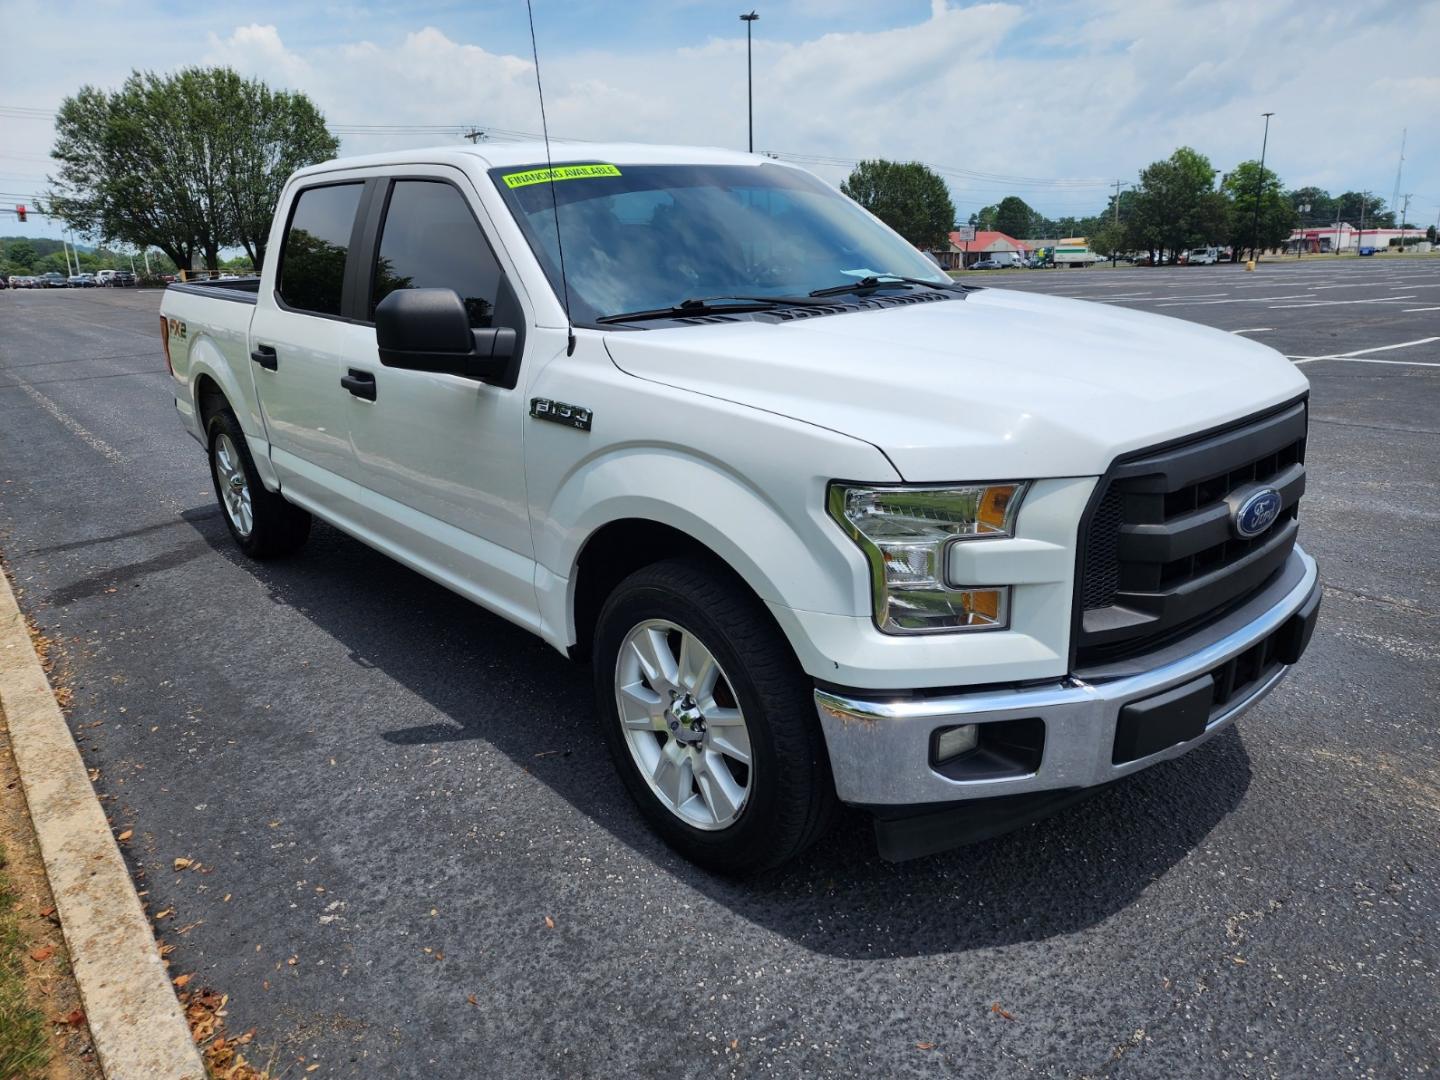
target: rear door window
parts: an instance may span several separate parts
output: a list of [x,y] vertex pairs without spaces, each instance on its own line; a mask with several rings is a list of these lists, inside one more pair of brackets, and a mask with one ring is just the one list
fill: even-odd
[[301,311],[338,317],[341,313],[345,267],[357,210],[363,189],[362,182],[314,187],[301,191],[297,197],[283,245],[277,291],[286,306]]
[[452,288],[463,301],[473,329],[492,327],[501,270],[462,193],[445,181],[398,180],[394,183],[382,228],[375,267],[370,310],[394,290],[414,288]]

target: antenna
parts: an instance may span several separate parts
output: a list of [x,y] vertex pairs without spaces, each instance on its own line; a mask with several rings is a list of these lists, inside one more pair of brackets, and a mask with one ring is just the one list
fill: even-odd
[[554,187],[554,172],[552,163],[540,70],[536,40],[531,0],[526,0],[528,18],[542,122],[542,130],[546,155],[547,182],[550,187],[562,286],[563,302],[567,324],[567,356],[573,355],[576,343],[570,311],[570,305],[557,200]]

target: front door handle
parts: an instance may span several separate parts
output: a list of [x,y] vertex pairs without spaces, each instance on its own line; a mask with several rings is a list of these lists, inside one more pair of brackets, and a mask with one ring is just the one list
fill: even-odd
[[354,396],[371,401],[377,400],[375,374],[355,369],[349,369],[348,374],[341,377],[340,382],[341,386]]
[[278,370],[278,357],[275,347],[263,344],[257,344],[250,354],[252,360],[263,368],[273,371]]

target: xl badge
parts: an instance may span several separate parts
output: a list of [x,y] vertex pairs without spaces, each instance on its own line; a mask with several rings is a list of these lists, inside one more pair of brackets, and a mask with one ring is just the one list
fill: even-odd
[[1254,491],[1246,496],[1232,512],[1232,524],[1237,535],[1247,539],[1255,537],[1265,532],[1273,523],[1278,516],[1282,507],[1282,500],[1280,494],[1272,488],[1265,487]]
[[575,428],[587,432],[591,430],[592,416],[591,410],[580,406],[542,398],[532,398],[530,405],[530,416],[537,419],[546,420]]

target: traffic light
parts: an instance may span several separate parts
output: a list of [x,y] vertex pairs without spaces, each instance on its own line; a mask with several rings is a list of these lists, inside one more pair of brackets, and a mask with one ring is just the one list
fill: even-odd
[[19,222],[23,223],[26,221],[27,213],[27,207],[21,204],[16,207],[17,218]]

